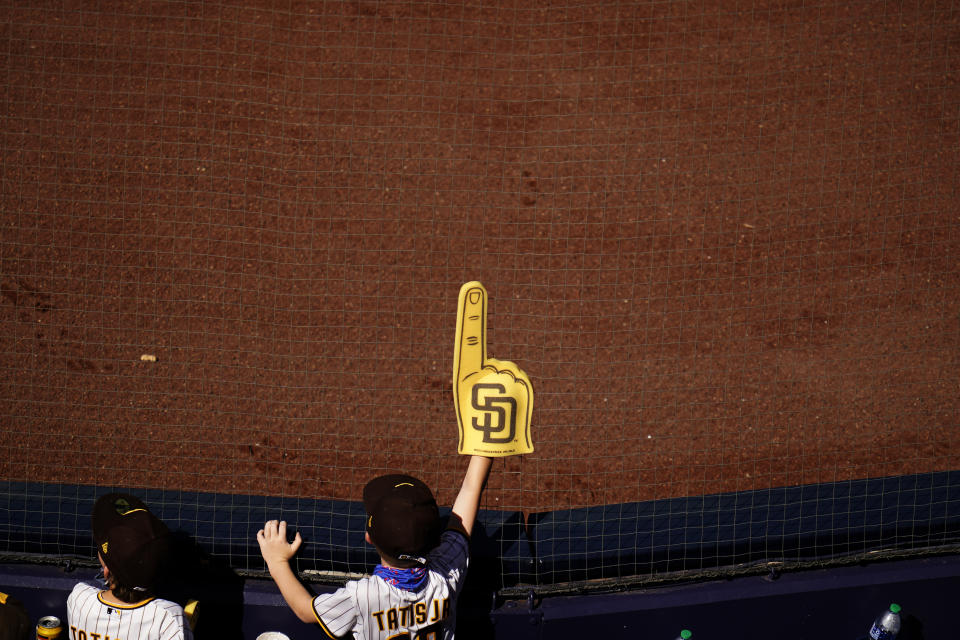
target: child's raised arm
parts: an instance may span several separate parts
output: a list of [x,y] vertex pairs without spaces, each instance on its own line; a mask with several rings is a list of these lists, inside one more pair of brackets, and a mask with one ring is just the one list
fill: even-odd
[[471,534],[478,512],[481,494],[487,480],[492,464],[492,459],[488,457],[473,455],[470,460],[460,491],[453,505],[451,517],[448,528],[460,530],[468,536]]

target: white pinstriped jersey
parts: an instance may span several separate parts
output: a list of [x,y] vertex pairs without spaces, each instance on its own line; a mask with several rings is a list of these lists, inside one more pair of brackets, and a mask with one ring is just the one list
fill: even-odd
[[389,584],[376,575],[349,582],[334,593],[317,596],[313,601],[313,608],[322,629],[330,638],[341,638],[351,635],[356,640],[453,640],[456,620],[456,598],[462,586],[468,565],[468,540],[462,533],[454,530],[447,530],[442,534],[440,544],[427,555],[427,582],[417,593],[403,590]]
[[178,604],[164,599],[154,598],[141,603],[126,605],[118,605],[106,602],[101,597],[102,589],[82,582],[75,586],[67,600],[67,627],[69,640],[160,640],[190,640],[193,636],[185,620],[183,609]]

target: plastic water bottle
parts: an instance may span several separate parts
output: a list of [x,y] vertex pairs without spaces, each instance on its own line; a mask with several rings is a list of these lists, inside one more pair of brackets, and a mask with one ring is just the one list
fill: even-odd
[[901,618],[900,614],[901,608],[898,604],[891,604],[888,610],[877,617],[872,626],[869,633],[869,638],[873,640],[893,640],[898,635],[901,625]]
[[684,629],[685,630],[681,630],[679,636],[675,639],[678,640],[689,640],[692,636],[692,632],[688,630]]

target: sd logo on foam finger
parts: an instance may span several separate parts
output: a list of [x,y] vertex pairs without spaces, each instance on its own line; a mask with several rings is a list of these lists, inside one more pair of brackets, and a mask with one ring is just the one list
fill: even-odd
[[457,325],[453,369],[453,390],[455,409],[458,421],[460,454],[500,457],[530,453],[534,450],[531,438],[531,419],[533,407],[533,389],[527,376],[515,363],[486,357],[486,328],[487,292],[481,283],[474,281],[463,285],[459,293]]

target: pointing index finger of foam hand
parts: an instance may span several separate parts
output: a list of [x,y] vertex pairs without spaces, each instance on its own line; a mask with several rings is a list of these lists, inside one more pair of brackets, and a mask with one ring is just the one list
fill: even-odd
[[454,381],[459,382],[469,375],[481,370],[486,360],[486,319],[487,293],[481,282],[473,281],[465,284],[460,288],[454,360]]

